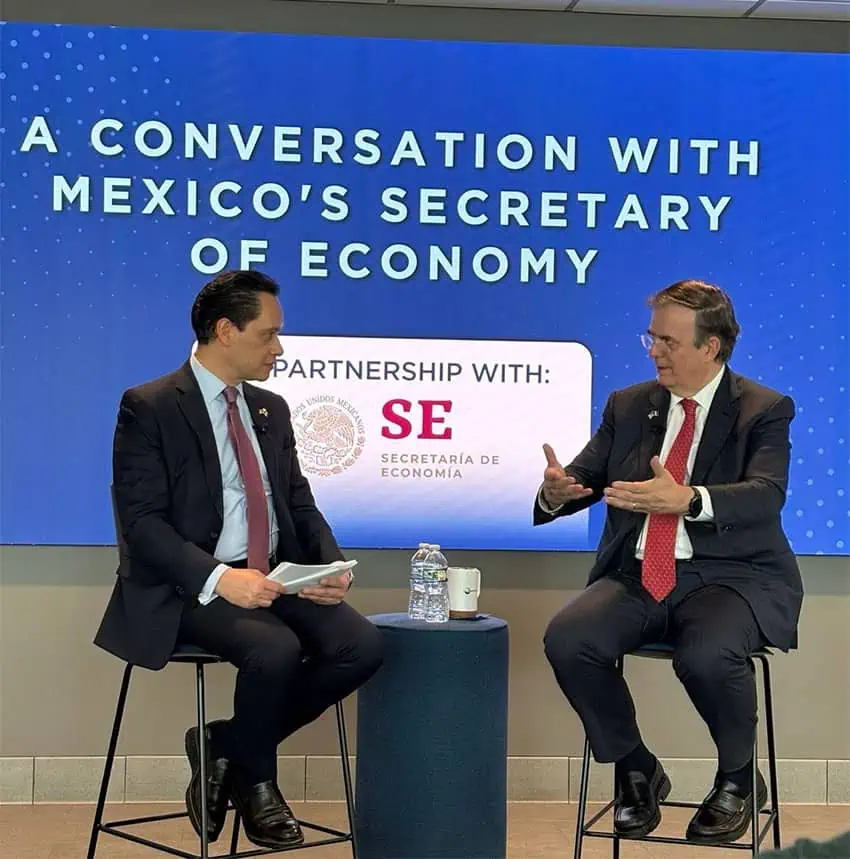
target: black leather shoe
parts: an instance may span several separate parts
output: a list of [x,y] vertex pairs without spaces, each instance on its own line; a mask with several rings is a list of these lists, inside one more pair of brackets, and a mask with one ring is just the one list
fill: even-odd
[[[689,841],[705,845],[729,843],[737,840],[745,834],[750,826],[753,812],[752,794],[749,786],[742,788],[735,784],[718,776],[714,787],[703,802],[687,828],[686,836]],[[767,801],[767,787],[760,771],[757,776],[757,806],[760,811]]]
[[660,762],[656,761],[655,771],[649,781],[643,773],[631,770],[618,785],[615,798],[614,829],[617,836],[624,838],[641,838],[652,832],[661,822],[661,810],[659,804],[665,800],[671,791],[671,783]]
[[303,844],[304,836],[300,825],[274,782],[268,781],[245,788],[236,778],[232,790],[233,803],[240,812],[245,833],[249,840],[260,847],[273,848],[285,848]]
[[[219,721],[208,724],[206,732],[207,764],[207,825],[208,841],[213,844],[220,835],[226,819],[230,790],[230,764],[226,758],[210,759],[210,742],[211,730]],[[185,734],[185,746],[192,772],[191,778],[186,793],[186,802],[189,819],[199,838],[201,833],[201,794],[199,733],[197,727],[192,727]]]

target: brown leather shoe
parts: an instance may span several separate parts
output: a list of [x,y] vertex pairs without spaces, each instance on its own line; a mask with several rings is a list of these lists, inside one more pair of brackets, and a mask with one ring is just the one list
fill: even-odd
[[[713,787],[690,822],[685,836],[688,840],[698,844],[713,845],[734,842],[743,836],[750,827],[753,813],[753,797],[749,786],[742,788],[736,784],[718,776]],[[760,771],[757,776],[757,812],[767,803],[767,787]]]
[[[207,761],[206,765],[207,781],[207,830],[209,843],[215,842],[221,834],[226,818],[230,793],[230,764],[226,758],[211,759],[209,755],[211,730],[221,721],[207,724],[206,737]],[[192,772],[191,779],[186,791],[186,802],[189,819],[199,838],[201,833],[201,794],[199,733],[197,727],[192,727],[185,734],[185,746]]]
[[661,811],[659,803],[664,802],[671,790],[671,783],[660,762],[656,761],[655,770],[650,780],[640,771],[629,771],[617,788],[615,799],[614,822],[614,830],[617,836],[624,838],[642,838],[657,828],[661,820]]
[[242,786],[238,778],[233,782],[232,793],[234,804],[241,815],[245,834],[249,840],[260,847],[273,848],[285,848],[299,845],[304,842],[304,836],[300,825],[274,782],[269,780],[249,787]]

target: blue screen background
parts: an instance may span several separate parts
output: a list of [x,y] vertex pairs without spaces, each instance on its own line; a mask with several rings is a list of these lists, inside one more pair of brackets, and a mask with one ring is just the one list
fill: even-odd
[[[188,316],[192,298],[208,277],[194,270],[188,256],[194,241],[208,234],[234,248],[243,237],[269,240],[267,271],[282,282],[288,332],[302,334],[581,341],[594,355],[593,424],[611,390],[651,377],[653,371],[637,338],[647,325],[646,296],[683,276],[704,278],[730,291],[744,332],[731,362],[733,369],[792,395],[797,407],[785,525],[798,554],[847,554],[850,543],[848,432],[850,217],[850,56],[834,55],[437,42],[9,24],[0,27],[2,119],[0,123],[0,268],[2,359],[0,366],[0,543],[114,544],[109,495],[112,432],[122,390],[175,368],[186,359],[192,340]],[[392,281],[376,270],[365,280],[299,278],[301,240],[364,241],[379,249],[397,241],[422,249],[430,243],[464,246],[600,248],[587,285],[577,286],[568,271],[554,284],[521,284],[514,275],[493,286],[474,279]],[[387,224],[379,219],[381,189],[392,186],[607,192],[611,201],[636,192],[646,204],[651,228],[613,230],[612,202],[595,230],[573,222],[568,229],[441,226]],[[435,163],[427,167],[274,163],[269,135],[251,160],[241,161],[227,144],[216,161],[183,159],[180,127],[185,122],[339,127],[348,137],[357,128],[375,128],[390,139],[412,128]],[[233,220],[184,214],[179,191],[190,178],[207,188],[216,181],[340,184],[350,189],[351,215],[341,223],[325,222],[313,202],[275,222],[248,212]],[[607,147],[608,136],[759,140],[761,174],[729,176],[722,159],[703,177],[691,166],[674,177],[663,169],[617,175]],[[434,130],[579,137],[578,172],[506,171],[494,163],[479,171],[465,158],[448,171],[437,159]],[[175,178],[175,216],[105,215],[98,208],[101,176]],[[161,159],[144,158],[130,145],[119,157],[102,157],[89,145],[90,126],[102,116],[122,118],[127,129],[111,138],[131,145],[133,127],[146,119],[161,119],[176,131],[176,150]],[[661,193],[734,197],[716,234],[698,220],[689,232],[657,230],[654,201]],[[52,211],[53,175],[93,177],[93,211]],[[18,149],[34,115],[46,116],[61,151],[23,153]],[[605,511],[597,504],[586,545],[569,548],[594,549]],[[483,523],[480,547],[513,549]],[[148,196],[134,187],[130,198],[139,210]],[[373,532],[368,545],[383,545]]]

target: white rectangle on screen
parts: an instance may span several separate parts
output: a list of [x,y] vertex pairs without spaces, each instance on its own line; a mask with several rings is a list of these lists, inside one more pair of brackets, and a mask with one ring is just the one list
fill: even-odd
[[[423,540],[457,548],[535,548],[540,530],[531,528],[531,511],[545,465],[542,444],[548,441],[565,464],[583,447],[590,435],[592,358],[581,343],[300,336],[282,336],[283,353],[265,387],[281,395],[290,406],[300,465],[342,544],[350,546],[409,546]],[[585,512],[562,524],[558,546],[584,549],[588,522]],[[554,548],[552,532],[544,537],[545,548]]]

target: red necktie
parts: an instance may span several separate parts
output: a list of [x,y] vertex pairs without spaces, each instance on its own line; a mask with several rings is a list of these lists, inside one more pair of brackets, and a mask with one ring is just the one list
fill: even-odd
[[234,449],[242,478],[246,497],[248,535],[247,566],[268,574],[269,544],[269,533],[268,512],[265,490],[258,461],[252,444],[248,436],[241,418],[237,404],[238,390],[233,387],[226,387],[223,392],[227,405],[227,417],[228,435]]
[[[675,563],[675,545],[679,514],[650,514],[642,567],[642,583],[646,590],[659,602],[669,594],[675,585],[676,574]],[[688,399],[682,399],[681,404],[685,414],[683,425],[677,435],[664,464],[676,482],[683,484],[685,480],[686,465],[694,437],[696,401]]]

